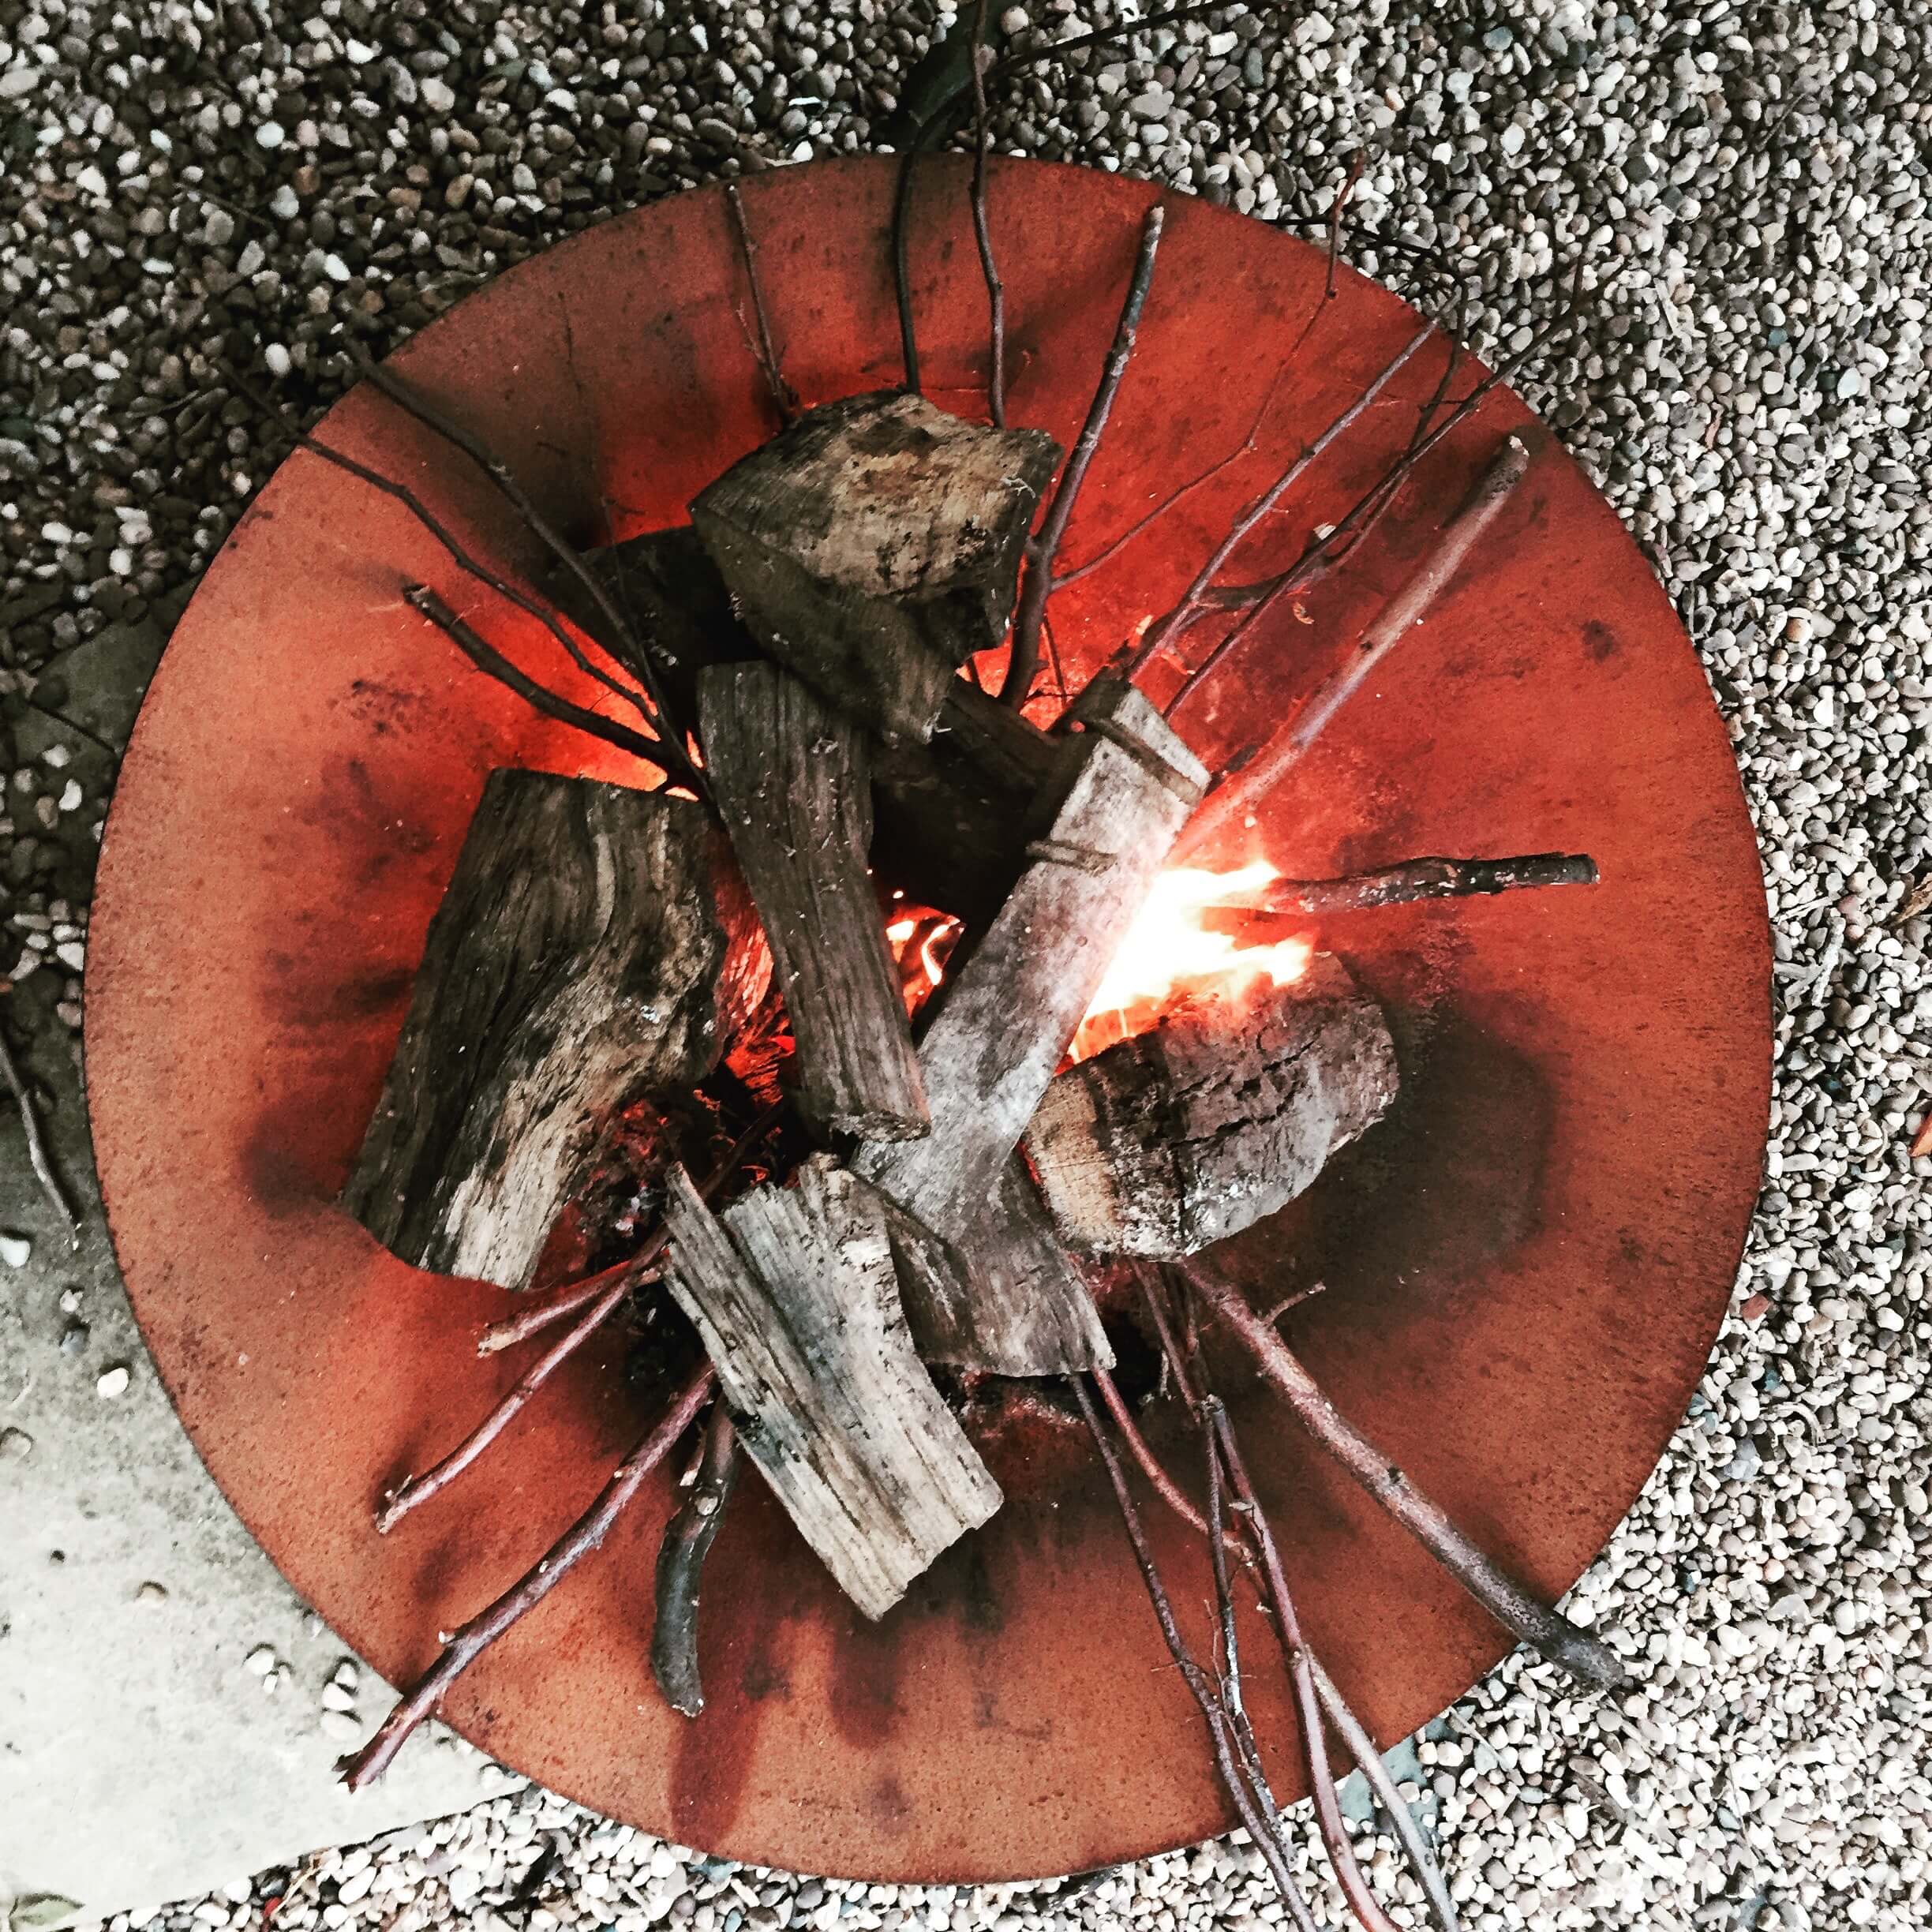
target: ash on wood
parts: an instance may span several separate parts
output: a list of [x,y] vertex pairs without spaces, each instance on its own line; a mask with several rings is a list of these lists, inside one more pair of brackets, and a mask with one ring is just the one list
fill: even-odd
[[674,1171],[666,1214],[672,1240],[671,1290],[700,1331],[736,1421],[740,1440],[804,1537],[867,1616],[879,1618],[945,1548],[998,1509],[1002,1493],[918,1360],[901,1310],[883,1203],[856,1178],[822,1155],[805,1163],[792,1188],[762,1187],[714,1219],[682,1170]]
[[698,679],[700,724],[712,790],[763,923],[796,1043],[796,1098],[802,1116],[822,1138],[837,1134],[891,1140],[924,1135],[930,1120],[897,972],[866,859],[873,825],[865,739],[859,729],[789,672],[766,662],[707,668]]
[[692,517],[746,623],[765,650],[889,741],[929,738],[955,667],[1002,636],[1027,531],[1059,451],[1044,432],[987,429],[946,414],[916,395],[893,391],[858,395],[808,412],[708,487],[691,504]]
[[762,994],[769,972],[766,945],[724,840],[695,803],[542,773],[500,769],[490,773],[446,895],[432,924],[409,1012],[380,1100],[341,1200],[397,1257],[420,1267],[519,1288],[527,1285],[556,1214],[582,1178],[605,1124],[623,1100],[646,1092],[681,1093],[712,1070],[729,1035]]
[[1264,979],[1236,993],[1209,995],[1186,1002],[1151,1030],[1121,1042],[1056,1076],[1028,1126],[1025,1143],[1059,1232],[1080,1252],[1174,1257],[1194,1252],[1276,1211],[1310,1184],[1331,1156],[1378,1120],[1394,1098],[1398,1080],[1393,1044],[1382,1013],[1333,956],[1317,955],[1301,978],[1279,989]]
[[1056,1234],[1033,1178],[1017,1152],[1002,1168],[995,1193],[967,1234],[957,1242],[944,1241],[895,1204],[891,1208],[891,1234],[907,1320],[922,1358],[1017,1376],[1078,1373],[1113,1366],[1114,1358],[1091,1295]]
[[926,1227],[957,1248],[968,1245],[1013,1151],[1084,1013],[1128,926],[1205,783],[1204,769],[1140,695],[1123,685],[1095,704],[1088,731],[1073,741],[1076,771],[1041,846],[1054,853],[1031,863],[1001,911],[942,987],[919,1050],[934,1127],[923,1141],[863,1146],[853,1165]]

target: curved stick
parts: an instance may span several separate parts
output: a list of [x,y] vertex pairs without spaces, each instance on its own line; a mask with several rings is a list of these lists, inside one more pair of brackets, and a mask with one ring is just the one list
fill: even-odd
[[1039,531],[1027,547],[1024,579],[1012,628],[1012,639],[1007,672],[999,694],[1003,702],[1016,707],[1025,702],[1038,667],[1039,627],[1053,585],[1054,563],[1088,469],[1105,431],[1135,345],[1137,330],[1153,274],[1165,218],[1163,208],[1158,202],[1147,212],[1125,302],[1083,427],[1065,465]]
[[691,1423],[711,1391],[716,1372],[707,1361],[681,1392],[665,1415],[641,1438],[589,1508],[525,1577],[453,1634],[428,1672],[408,1690],[361,1750],[341,1760],[338,1767],[342,1782],[357,1792],[381,1775],[410,1733],[434,1711],[457,1678],[483,1650],[543,1600],[579,1560],[600,1547],[618,1516]]
[[1514,434],[1507,437],[1469,500],[1443,530],[1436,545],[1388,600],[1344,658],[1312,691],[1285,728],[1246,762],[1229,769],[1203,800],[1176,843],[1175,861],[1252,812],[1310,748],[1339,711],[1406,636],[1461,567],[1476,543],[1492,522],[1530,466],[1528,447]]
[[1425,856],[1383,868],[1327,879],[1271,881],[1252,902],[1228,904],[1205,909],[1203,917],[1208,927],[1256,943],[1266,943],[1270,933],[1310,918],[1417,902],[1600,882],[1598,867],[1587,854],[1544,853],[1489,859]]
[[697,1646],[702,1570],[720,1528],[741,1460],[736,1427],[721,1396],[710,1410],[695,1477],[682,1505],[665,1528],[655,1568],[655,1617],[650,1655],[653,1676],[669,1705],[684,1716],[695,1717],[705,1708]]
[[799,395],[784,375],[770,328],[769,316],[756,263],[757,251],[736,181],[725,183],[724,193],[747,273],[757,331],[752,346],[781,425],[788,425],[799,412]]
[[1263,1376],[1285,1398],[1293,1414],[1319,1445],[1438,1559],[1485,1609],[1539,1653],[1593,1687],[1615,1691],[1631,1687],[1634,1680],[1623,1664],[1602,1642],[1543,1604],[1473,1542],[1406,1474],[1341,1414],[1305,1367],[1229,1281],[1195,1261],[1176,1264],[1219,1319],[1245,1346]]
[[30,1164],[45,1196],[60,1215],[68,1230],[72,1247],[80,1246],[80,1224],[62,1186],[43,1137],[36,1103],[3,1033],[0,1031],[0,1074],[13,1096],[23,1128]]

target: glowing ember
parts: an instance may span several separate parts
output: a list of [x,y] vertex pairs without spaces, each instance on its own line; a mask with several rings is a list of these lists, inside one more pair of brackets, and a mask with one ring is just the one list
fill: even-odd
[[1231,872],[1178,867],[1159,874],[1107,972],[1072,1046],[1071,1057],[1081,1059],[1140,1028],[1133,1022],[1159,1009],[1181,984],[1213,979],[1229,979],[1237,985],[1265,975],[1276,987],[1301,978],[1313,952],[1310,941],[1296,937],[1267,945],[1245,945],[1230,934],[1206,930],[1199,915],[1208,906],[1252,904],[1279,874],[1264,861],[1258,860]]

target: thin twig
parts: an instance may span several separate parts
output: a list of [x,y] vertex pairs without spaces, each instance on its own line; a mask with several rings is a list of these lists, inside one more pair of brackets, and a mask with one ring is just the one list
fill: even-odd
[[1628,1689],[1634,1681],[1623,1664],[1602,1642],[1541,1602],[1477,1545],[1395,1464],[1341,1415],[1304,1365],[1230,1282],[1197,1262],[1180,1263],[1180,1268],[1216,1316],[1249,1350],[1264,1378],[1283,1396],[1295,1417],[1316,1443],[1440,1562],[1492,1615],[1543,1656],[1596,1688]]
[[[463,571],[499,594],[515,608],[541,623],[579,668],[624,701],[648,723],[653,723],[644,695],[605,672],[588,657],[553,608],[533,597],[474,555],[410,487],[383,474],[313,433],[295,429],[271,399],[230,367],[227,379],[267,416],[281,424],[298,447],[331,464],[402,504]],[[667,769],[665,760],[654,748],[646,755],[661,769]]]
[[365,1746],[338,1765],[342,1782],[358,1792],[383,1773],[410,1734],[435,1710],[455,1681],[484,1649],[544,1599],[582,1559],[600,1547],[617,1518],[694,1419],[711,1391],[716,1372],[707,1361],[694,1376],[662,1418],[647,1431],[616,1471],[590,1507],[521,1580],[453,1634],[428,1672],[406,1693]]
[[781,425],[788,425],[799,413],[799,397],[784,375],[772,335],[768,312],[757,268],[757,250],[739,195],[736,182],[726,182],[724,193],[745,267],[756,326],[754,350],[774,410]]
[[1089,1372],[1116,1426],[1138,1467],[1161,1500],[1195,1530],[1204,1536],[1209,1534],[1208,1522],[1158,1460],[1135,1421],[1129,1406],[1108,1372],[1097,1365]]
[[1000,697],[1009,706],[1018,706],[1029,694],[1039,660],[1039,631],[1053,582],[1054,561],[1089,466],[1106,429],[1135,346],[1137,330],[1153,275],[1165,215],[1159,203],[1149,208],[1144,219],[1137,253],[1123,307],[1084,423],[1063,470],[1039,530],[1026,548],[1024,580],[1013,625],[1009,660]]
[[739,1442],[730,1414],[721,1396],[711,1410],[697,1467],[684,1500],[666,1527],[655,1568],[655,1618],[650,1653],[653,1677],[672,1707],[687,1717],[697,1717],[705,1708],[698,1649],[698,1620],[702,1571],[736,1480],[740,1459]]
[[684,747],[684,736],[654,669],[652,656],[604,581],[537,507],[512,471],[467,429],[380,364],[368,364],[365,371],[369,382],[411,417],[455,447],[485,472],[525,524],[575,580],[611,627],[612,635],[623,641],[655,712],[669,772],[702,800],[709,801],[708,786]]
[[[959,129],[962,109],[972,95],[974,82],[970,73],[937,103],[903,149],[896,178],[890,236],[890,244],[905,389],[917,393],[922,386],[909,264],[909,217],[914,173],[919,159]],[[986,72],[981,84],[989,89],[1013,73],[1159,28],[1211,17],[1222,10],[1222,0],[1208,0],[1208,3],[1176,7],[1108,28],[1003,56]]]
[[1318,1657],[1311,1659],[1315,1680],[1325,1712],[1346,1745],[1390,1822],[1423,1892],[1438,1932],[1459,1932],[1459,1919],[1439,1865],[1410,1806],[1402,1799],[1383,1755]]
[[1164,499],[1081,564],[1055,576],[1051,589],[1056,592],[1069,588],[1103,567],[1193,492],[1198,489],[1244,456],[1255,452],[1259,433],[1286,365],[1277,367],[1243,442],[1188,481],[1177,486]]
[[[484,1358],[523,1341],[597,1299],[615,1279],[633,1271],[635,1260],[627,1260],[565,1286],[549,1298],[485,1327],[478,1339],[477,1354]],[[634,1286],[644,1286],[661,1278],[661,1265],[655,1265],[634,1278]]]
[[1068,1379],[1107,1475],[1140,1572],[1170,1656],[1202,1713],[1218,1775],[1268,1867],[1300,1932],[1316,1932],[1315,1923],[1290,1874],[1280,1837],[1260,1810],[1234,1757],[1226,1712],[1219,1694],[1194,1658],[1180,1631],[1119,1458],[1108,1439],[1083,1380],[1076,1376]]
[[988,386],[989,414],[994,426],[1005,428],[1005,290],[994,253],[987,206],[988,104],[985,75],[993,58],[987,38],[990,0],[976,0],[971,58],[974,119],[974,164],[971,189],[972,218],[989,303],[990,358]]
[[1364,151],[1358,148],[1352,157],[1346,178],[1338,190],[1330,212],[1324,301],[1333,301],[1338,293],[1338,269],[1342,215],[1363,171],[1365,156]]
[[451,639],[475,665],[520,696],[536,710],[604,740],[654,766],[671,783],[684,784],[666,770],[666,748],[664,740],[644,736],[629,728],[560,696],[541,685],[492,646],[433,590],[422,584],[410,584],[402,589],[404,600]]
[[[526,1372],[462,1442],[425,1473],[409,1479],[384,1500],[376,1518],[377,1530],[387,1533],[404,1515],[439,1492],[463,1472],[502,1432],[564,1362],[611,1316],[628,1294],[653,1271],[668,1242],[668,1230],[661,1225],[628,1261],[597,1278],[606,1283],[578,1319]],[[747,1153],[778,1110],[776,1103],[759,1118],[706,1178],[698,1191],[707,1202],[738,1172]]]
[[1397,1932],[1376,1900],[1356,1859],[1340,1807],[1326,1739],[1311,1653],[1305,1642],[1271,1530],[1245,1471],[1224,1406],[1211,1393],[1203,1398],[1211,1457],[1218,1458],[1233,1488],[1245,1530],[1252,1542],[1275,1619],[1276,1634],[1287,1664],[1301,1731],[1305,1765],[1317,1825],[1345,1900],[1365,1932]]
[[1202,564],[1178,604],[1151,627],[1127,662],[1129,675],[1136,673],[1190,624],[1203,606],[1203,595],[1219,576],[1238,546],[1320,458],[1372,407],[1383,391],[1434,332],[1433,324],[1425,324],[1363,391],[1286,468],[1272,484],[1237,518],[1228,532]]
[[43,1134],[37,1104],[8,1043],[3,1030],[0,1030],[0,1073],[10,1091],[20,1117],[32,1167],[44,1194],[66,1226],[73,1249],[80,1246],[80,1223],[62,1185]]
[[1412,630],[1461,568],[1475,545],[1494,521],[1529,466],[1529,450],[1518,436],[1507,436],[1471,496],[1440,534],[1436,542],[1385,603],[1339,665],[1316,687],[1283,728],[1249,760],[1226,769],[1185,828],[1177,852],[1197,848],[1227,825],[1238,822],[1259,805],[1310,748],[1339,711]]

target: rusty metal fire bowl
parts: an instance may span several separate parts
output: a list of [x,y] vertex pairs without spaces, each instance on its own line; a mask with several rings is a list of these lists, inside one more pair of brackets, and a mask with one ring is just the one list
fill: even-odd
[[[1395,1110],[1297,1204],[1226,1250],[1230,1270],[1267,1293],[1318,1278],[1328,1290],[1294,1317],[1297,1346],[1341,1404],[1485,1544],[1552,1599],[1579,1575],[1627,1511],[1683,1410],[1726,1306],[1761,1169],[1769,1067],[1768,934],[1756,852],[1729,746],[1690,642],[1636,547],[1576,465],[1544,446],[1483,553],[1271,806],[1258,835],[1284,871],[1312,877],[1425,852],[1591,852],[1601,887],[1413,906],[1329,921],[1321,933],[1389,1010],[1404,1076]],[[620,756],[545,723],[468,668],[398,597],[406,575],[440,580],[446,560],[398,506],[307,455],[268,482],[212,567],[170,646],[135,732],[106,839],[87,985],[89,1097],[105,1200],[136,1311],[182,1417],[219,1485],[298,1591],[389,1678],[405,1680],[584,1507],[642,1421],[609,1345],[585,1350],[462,1489],[379,1537],[372,1500],[481,1417],[519,1372],[514,1354],[477,1360],[473,1337],[510,1297],[396,1263],[334,1204],[383,1078],[425,936],[487,770],[504,762],[614,776]],[[602,1552],[460,1679],[445,1714],[494,1757],[602,1812],[733,1858],[880,1880],[990,1881],[1081,1870],[1202,1838],[1231,1822],[1095,1464],[1017,1449],[994,1468],[1009,1501],[874,1627],[844,1601],[757,1482],[743,1485],[707,1574],[705,1713],[679,1718],[650,1680],[650,1569],[672,1480],[661,1476]],[[724,200],[707,189],[612,219],[505,275],[414,340],[396,366],[453,405],[585,541],[682,521],[689,498],[769,432]],[[1275,369],[1318,308],[1251,457],[1229,466],[1055,608],[1060,647],[1088,668],[1176,592],[1233,512],[1416,328],[1402,301],[1347,271],[1324,309],[1323,253],[1223,210],[1175,199],[1136,359],[1085,497],[1075,561],[1244,438]],[[1309,1635],[1379,1738],[1395,1739],[1444,1707],[1503,1653],[1506,1634],[1250,1391],[1245,1438],[1297,1567]],[[1069,440],[1088,399],[1152,187],[1091,172],[1005,161],[991,184],[1013,329],[1011,417]],[[809,403],[900,380],[886,235],[893,163],[874,158],[760,174],[743,185],[787,372]],[[1502,429],[1544,434],[1506,389],[1428,460],[1370,551],[1276,623],[1192,726],[1206,751],[1236,715],[1282,710],[1407,561]],[[981,409],[986,313],[959,162],[921,175],[912,251],[930,395],[964,413]],[[482,478],[362,388],[329,417],[331,437],[431,494],[502,564],[534,567]],[[1441,368],[1425,356],[1391,389],[1385,425],[1335,452],[1297,515],[1335,515],[1399,444]],[[1177,1599],[1206,1594],[1206,1558],[1175,1519],[1148,1518]],[[1281,1681],[1253,1666],[1260,1733],[1293,1745]],[[1270,1754],[1283,1799],[1302,1788],[1292,1748]],[[505,610],[494,637],[541,649]]]

